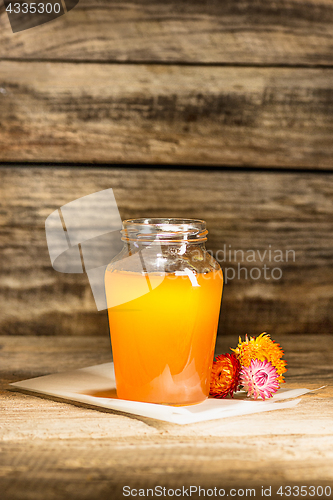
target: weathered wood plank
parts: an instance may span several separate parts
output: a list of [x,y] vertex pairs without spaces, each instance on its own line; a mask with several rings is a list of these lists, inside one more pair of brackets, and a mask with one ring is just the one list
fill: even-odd
[[[257,334],[264,330],[273,333],[331,333],[333,321],[333,271],[332,267],[333,237],[333,176],[329,174],[243,172],[225,171],[106,168],[0,168],[0,223],[1,227],[0,290],[0,331],[5,334],[94,335],[105,334],[108,330],[106,312],[97,312],[86,276],[58,273],[52,269],[46,244],[44,227],[45,219],[53,210],[75,199],[106,188],[113,188],[122,219],[137,217],[185,217],[206,219],[209,231],[208,247],[218,258],[229,279],[224,292],[220,332],[232,334]],[[281,269],[282,277],[279,270],[271,274],[274,267]],[[287,255],[288,249],[296,252]],[[268,267],[265,278],[264,265]],[[234,250],[241,250],[235,257]],[[229,248],[233,252],[229,260]],[[238,265],[243,268],[238,274]]]
[[331,0],[286,0],[277,4],[274,0],[246,0],[208,1],[168,0],[161,2],[157,0],[134,0],[130,2],[118,0],[80,0],[79,5],[66,16],[33,30],[13,35],[4,9],[0,18],[0,58],[32,58],[54,60],[76,60],[189,62],[274,65],[278,64],[333,65],[333,6]]
[[[259,431],[257,436],[251,437],[243,436],[235,438],[226,436],[222,438],[183,437],[176,440],[171,437],[142,437],[139,442],[134,438],[128,438],[121,443],[114,443],[112,438],[104,438],[62,439],[46,441],[5,442],[2,446],[2,477],[0,481],[3,500],[52,500],[60,496],[65,500],[120,500],[124,498],[124,486],[129,487],[135,495],[153,496],[151,492],[158,485],[167,494],[168,490],[184,491],[188,496],[190,486],[197,486],[197,494],[194,489],[190,497],[195,500],[203,499],[203,491],[217,491],[225,489],[225,495],[231,497],[239,490],[241,498],[247,489],[247,497],[261,498],[263,487],[271,500],[280,500],[278,490],[282,486],[284,491],[296,491],[302,485],[305,491],[320,492],[332,486],[331,448],[333,435],[314,436],[307,435],[263,436]],[[262,429],[269,426],[273,429],[278,419],[296,419],[300,413],[273,412],[265,418],[260,413],[259,420]],[[254,419],[249,417],[234,421],[239,425],[251,429]],[[279,413],[279,417],[272,419],[273,413]],[[310,422],[315,427],[318,421]],[[199,485],[202,489],[199,497]]]
[[231,68],[130,65],[103,65],[47,63],[25,63],[2,61],[0,65],[1,106],[0,161],[45,161],[196,164],[212,165],[298,167],[323,168],[332,169],[333,97],[332,87],[333,71],[320,69]]
[[[0,336],[0,391],[1,399],[0,422],[0,487],[2,500],[52,500],[56,498],[70,499],[105,500],[123,498],[123,486],[128,485],[132,488],[153,488],[158,485],[172,489],[197,485],[203,488],[256,488],[256,498],[262,498],[261,487],[272,487],[271,499],[280,499],[277,490],[281,485],[332,486],[333,474],[331,465],[333,437],[332,414],[332,386],[302,397],[302,401],[293,409],[219,420],[184,426],[174,425],[142,417],[129,417],[117,412],[98,411],[8,390],[8,383],[19,379],[106,362],[110,359],[108,337],[49,338],[41,337],[12,337]],[[319,388],[332,378],[333,335],[289,335],[275,338],[284,348],[288,362],[287,387]],[[236,335],[218,339],[217,352],[224,352],[238,341]],[[191,498],[203,498],[194,493]]]
[[[103,335],[97,336],[43,336],[28,335],[24,336],[10,335],[0,335],[0,364],[1,390],[8,390],[7,383],[14,382],[24,379],[36,377],[58,372],[63,372],[112,361],[112,356],[109,335],[104,331]],[[274,336],[274,340],[282,345],[284,352],[284,357],[287,361],[287,370],[285,377],[288,384],[301,384],[316,387],[316,383],[321,385],[329,383],[333,375],[333,334],[311,334],[303,335],[295,334]],[[218,354],[230,352],[230,347],[235,347],[238,342],[238,335],[218,335],[215,352]],[[6,393],[9,401],[13,399],[17,392]],[[326,393],[332,392],[331,386]],[[29,436],[33,439],[37,434]],[[42,400],[38,398],[36,403]],[[0,435],[4,438],[4,433]]]

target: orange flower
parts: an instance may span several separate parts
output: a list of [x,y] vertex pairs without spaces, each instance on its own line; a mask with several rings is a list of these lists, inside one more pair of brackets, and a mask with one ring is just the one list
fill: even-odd
[[245,336],[245,341],[242,342],[241,338],[239,336],[239,343],[236,349],[231,349],[236,355],[242,366],[249,367],[252,359],[257,359],[261,361],[269,361],[276,368],[278,376],[278,383],[284,383],[283,373],[287,372],[286,361],[281,359],[284,353],[279,344],[275,343],[265,331],[257,337],[258,338]]
[[225,398],[229,393],[232,397],[235,391],[236,391],[239,384],[239,375],[241,367],[240,363],[235,355],[227,353],[217,357],[213,364],[211,375],[210,388],[210,395],[216,398]]

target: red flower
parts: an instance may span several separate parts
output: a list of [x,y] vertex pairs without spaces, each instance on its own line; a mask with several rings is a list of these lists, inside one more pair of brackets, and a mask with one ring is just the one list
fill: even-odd
[[235,354],[226,353],[217,357],[213,364],[211,375],[210,390],[210,395],[216,398],[225,398],[229,393],[231,397],[237,389],[239,384],[239,375],[241,367],[240,363]]

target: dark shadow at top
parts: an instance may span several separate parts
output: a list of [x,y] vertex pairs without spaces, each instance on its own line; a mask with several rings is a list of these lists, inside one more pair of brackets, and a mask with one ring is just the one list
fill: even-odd
[[79,2],[79,0],[64,0],[66,5],[67,11],[69,11],[73,9]]

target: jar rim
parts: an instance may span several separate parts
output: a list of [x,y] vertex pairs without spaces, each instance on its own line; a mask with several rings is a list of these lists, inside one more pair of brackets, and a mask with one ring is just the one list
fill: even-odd
[[197,242],[203,242],[207,240],[206,236],[208,232],[206,228],[206,221],[199,219],[177,218],[139,218],[135,219],[128,219],[123,221],[122,241],[146,241],[151,242],[156,240],[166,242],[178,242],[182,241]]

